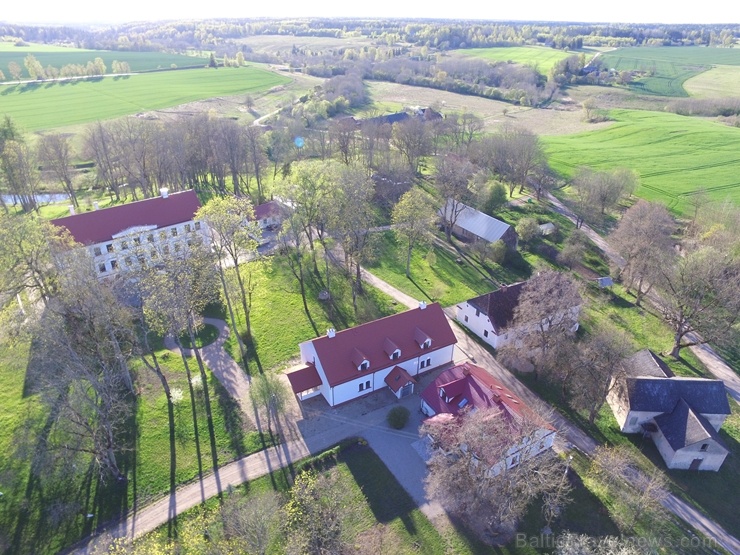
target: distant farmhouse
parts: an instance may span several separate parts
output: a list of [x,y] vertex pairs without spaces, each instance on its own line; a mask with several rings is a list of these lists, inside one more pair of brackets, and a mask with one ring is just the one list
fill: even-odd
[[300,344],[301,361],[306,366],[287,375],[293,391],[301,401],[321,394],[330,406],[335,406],[387,387],[399,398],[412,394],[416,383],[415,376],[451,362],[456,338],[439,304],[426,305],[423,301],[418,308],[390,316],[338,332],[332,329],[324,336]]
[[664,362],[648,349],[636,353],[625,362],[625,373],[615,381],[607,400],[623,433],[642,433],[652,439],[670,469],[710,470],[718,471],[729,451],[717,432],[730,412],[730,408],[723,381],[710,379],[677,377]]
[[[515,443],[507,451],[505,460],[487,461],[494,475],[551,448],[557,434],[553,427],[538,416],[516,395],[484,369],[469,362],[465,362],[442,372],[436,380],[421,392],[421,411],[431,418],[426,422],[433,428],[437,422],[443,425],[453,418],[470,411],[484,410],[491,412],[491,417],[505,419],[513,429],[521,427],[523,419],[535,423],[530,434]],[[436,440],[438,448],[448,451],[448,447],[444,445],[444,435],[437,435]]]
[[448,199],[445,205],[440,209],[438,214],[443,221],[453,223],[452,233],[464,240],[472,242],[481,241],[491,243],[501,240],[511,249],[517,249],[518,237],[513,227],[506,223],[481,212],[464,204]]
[[194,219],[201,204],[194,190],[169,194],[167,188],[161,188],[160,196],[117,206],[86,212],[52,220],[53,224],[67,229],[76,242],[86,246],[92,257],[95,269],[100,278],[110,277],[134,268],[151,257],[152,249],[142,248],[148,245],[166,250],[173,249],[175,252],[191,241],[209,239],[205,224]]
[[[517,330],[512,325],[515,310],[518,305],[521,292],[527,282],[519,282],[511,285],[503,285],[500,289],[471,299],[456,305],[456,320],[469,329],[485,342],[495,349],[499,348],[516,337]],[[571,312],[578,316],[580,310],[580,306],[569,307]],[[577,323],[572,332],[578,329]]]

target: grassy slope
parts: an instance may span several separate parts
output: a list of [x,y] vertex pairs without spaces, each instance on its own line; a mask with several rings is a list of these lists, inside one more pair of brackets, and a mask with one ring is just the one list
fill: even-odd
[[608,127],[592,132],[567,136],[543,138],[552,168],[566,176],[572,176],[579,166],[589,166],[598,169],[609,169],[617,167],[630,167],[639,173],[642,183],[635,194],[650,200],[661,200],[678,212],[686,211],[685,196],[705,187],[711,198],[720,201],[727,198],[740,205],[740,182],[737,177],[740,166],[740,130],[714,122],[672,114],[642,111],[615,110],[610,113],[616,123]]
[[522,46],[520,47],[512,47],[469,49],[454,51],[450,54],[466,57],[483,59],[487,61],[501,61],[506,62],[511,61],[519,64],[528,65],[536,69],[540,73],[547,76],[551,68],[564,59],[574,55],[574,53],[546,47],[532,46]]
[[20,127],[29,131],[54,128],[112,118],[129,114],[168,107],[206,98],[259,92],[287,82],[287,78],[259,68],[249,66],[244,68],[197,69],[184,71],[170,71],[121,77],[109,77],[90,80],[40,84],[28,84],[5,87],[0,94],[0,113],[10,115]]

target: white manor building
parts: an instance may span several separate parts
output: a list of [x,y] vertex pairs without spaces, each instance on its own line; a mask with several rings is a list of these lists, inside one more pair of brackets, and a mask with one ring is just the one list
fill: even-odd
[[[86,212],[52,220],[53,224],[67,229],[76,242],[86,246],[93,259],[94,267],[100,278],[109,277],[136,267],[143,261],[142,257],[156,256],[153,252],[160,248],[165,253],[170,249],[177,251],[193,241],[210,240],[205,224],[193,218],[201,205],[195,191],[191,190],[169,194],[167,189],[163,188],[160,196],[117,206]],[[150,243],[153,248],[146,248]]]
[[422,301],[419,307],[341,331],[329,330],[327,335],[300,344],[301,361],[305,366],[287,375],[294,393],[302,400],[321,394],[330,406],[335,406],[387,387],[399,399],[412,393],[416,384],[414,377],[452,361],[456,338],[439,303],[427,305]]

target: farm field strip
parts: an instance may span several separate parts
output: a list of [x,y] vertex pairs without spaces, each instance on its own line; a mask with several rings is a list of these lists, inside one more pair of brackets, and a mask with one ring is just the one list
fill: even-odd
[[13,85],[0,88],[0,113],[10,115],[18,125],[28,131],[38,131],[117,117],[143,111],[160,109],[207,98],[259,92],[289,82],[289,78],[255,67],[248,66],[244,68],[199,69],[141,74],[124,77],[110,77],[55,83]]
[[627,47],[604,53],[601,58],[605,65],[618,71],[639,71],[648,72],[652,74],[631,83],[630,88],[640,93],[647,94],[680,97],[689,96],[685,85],[688,80],[694,79],[714,66],[720,65],[729,66],[740,66],[740,52],[732,49],[696,47]]
[[734,92],[740,90],[740,66],[728,65],[718,65],[694,76],[684,82],[684,88],[690,96],[701,98],[720,98],[730,96],[738,96],[740,93]]
[[150,71],[160,69],[169,69],[174,63],[177,67],[206,66],[207,58],[176,54],[171,54],[156,52],[143,52],[88,50],[61,47],[41,48],[48,45],[31,45],[33,46],[12,49],[0,48],[0,68],[4,71],[7,81],[11,79],[7,70],[9,62],[16,62],[23,70],[23,79],[30,77],[24,65],[24,58],[30,54],[36,57],[43,67],[51,65],[58,69],[67,64],[79,64],[84,65],[98,57],[102,58],[109,72],[113,61],[128,62],[133,72]]
[[740,170],[740,130],[710,121],[664,113],[622,110],[614,110],[611,115],[617,122],[608,128],[575,135],[543,138],[554,169],[567,177],[573,175],[579,166],[588,166],[598,169],[625,167],[633,169],[640,175],[641,183],[636,194],[651,200],[662,199],[678,212],[685,208],[684,198],[703,188],[717,201],[729,199],[740,205],[740,184],[737,177]]
[[510,47],[490,48],[468,49],[452,51],[452,55],[468,58],[480,58],[489,61],[513,62],[524,65],[528,65],[537,69],[540,74],[547,75],[552,67],[562,60],[571,56],[575,53],[546,47],[530,46],[522,46],[520,47]]

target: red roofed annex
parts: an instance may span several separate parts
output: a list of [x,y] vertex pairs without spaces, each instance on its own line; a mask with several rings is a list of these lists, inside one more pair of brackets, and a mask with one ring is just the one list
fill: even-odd
[[[456,339],[440,305],[436,303],[428,305],[422,302],[418,308],[390,316],[338,332],[331,328],[325,336],[300,344],[301,359],[307,368],[299,371],[312,377],[290,378],[294,393],[302,399],[321,394],[332,407],[388,386],[399,399],[412,393],[415,382],[413,377],[452,361]],[[301,384],[312,384],[320,381],[321,385],[310,390],[300,390]]]

